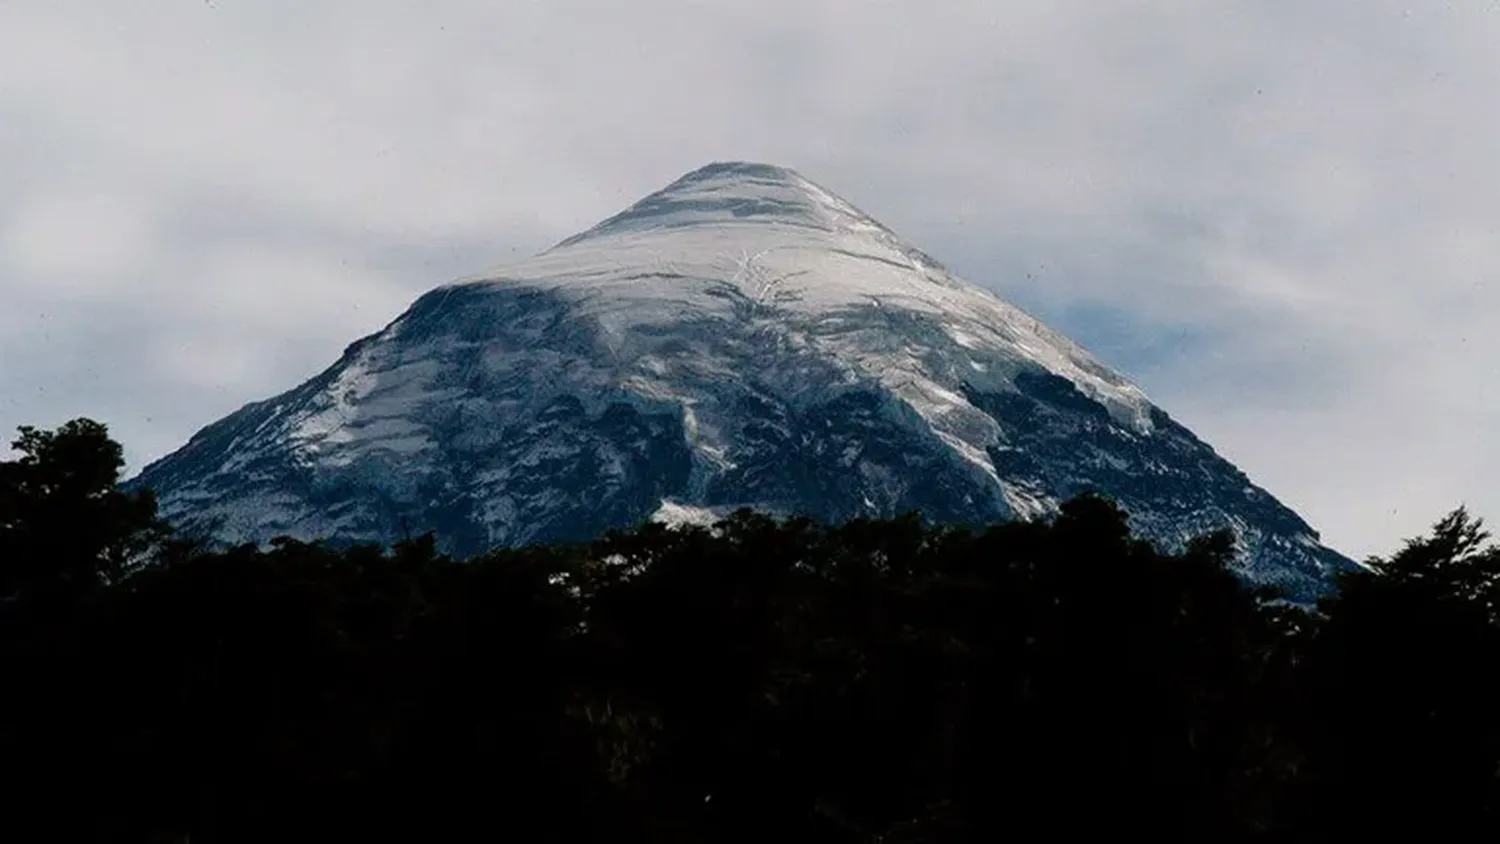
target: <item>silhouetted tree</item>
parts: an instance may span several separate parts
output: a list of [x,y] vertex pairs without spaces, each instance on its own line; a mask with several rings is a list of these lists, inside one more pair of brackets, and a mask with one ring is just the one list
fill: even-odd
[[20,456],[0,463],[0,599],[12,602],[61,600],[116,580],[132,568],[164,535],[163,526],[156,520],[155,501],[149,491],[129,495],[116,489],[123,460],[121,447],[109,437],[105,425],[79,418],[51,432],[23,426],[12,446]]
[[1391,559],[1370,559],[1367,571],[1344,576],[1337,594],[1320,604],[1324,618],[1302,672],[1313,717],[1306,739],[1314,749],[1317,800],[1311,817],[1324,841],[1366,833],[1492,838],[1498,832],[1496,775],[1500,753],[1500,623],[1496,611],[1500,588],[1500,551],[1490,544],[1481,523],[1460,508],[1441,520],[1428,536],[1412,540]]

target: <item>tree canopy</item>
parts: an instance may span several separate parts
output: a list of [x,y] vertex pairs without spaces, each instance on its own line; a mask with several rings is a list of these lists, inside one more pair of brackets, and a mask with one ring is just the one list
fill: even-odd
[[215,550],[170,544],[149,496],[118,493],[119,450],[101,426],[81,420],[52,432],[23,429],[16,459],[0,464],[0,571],[11,618],[1,641],[0,758],[14,825],[49,840],[206,842],[397,837],[699,842],[767,841],[958,842],[1146,834],[1176,841],[1334,842],[1382,832],[1479,841],[1500,833],[1497,796],[1500,557],[1479,520],[1459,509],[1388,559],[1374,559],[1313,611],[1286,605],[1243,585],[1227,535],[1207,536],[1172,554],[1131,536],[1126,514],[1104,498],[1078,497],[1052,521],[997,524],[977,532],[927,524],[918,515],[831,525],[739,512],[711,527],[645,525],[583,545],[504,549],[464,562],[441,556],[430,534],[386,548],[291,541]]
[[150,492],[127,494],[117,488],[123,463],[122,447],[110,438],[104,424],[80,418],[51,431],[22,426],[12,448],[20,456],[0,463],[0,600],[38,600],[73,595],[119,579],[166,535],[164,528],[156,519],[156,503]]

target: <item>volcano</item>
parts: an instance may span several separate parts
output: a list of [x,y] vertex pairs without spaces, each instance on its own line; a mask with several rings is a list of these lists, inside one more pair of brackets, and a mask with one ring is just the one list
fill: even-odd
[[980,525],[1003,519],[1048,517],[1065,500],[1088,490],[1114,498],[1130,515],[1133,529],[1169,549],[1211,529],[1230,528],[1239,542],[1241,575],[1253,583],[1280,586],[1295,600],[1311,600],[1353,562],[1323,545],[1310,526],[1087,351],[985,289],[967,282],[845,201],[788,168],[732,161],[702,167],[579,235],[499,272],[436,287],[378,333],[354,342],[328,370],[282,395],[250,404],[199,432],[183,448],[147,466],[131,485],[156,489],[164,516],[189,534],[237,544],[277,536],[385,543],[431,529],[443,550],[461,557],[503,546],[586,540],[649,520],[706,521],[741,507],[832,522],[918,511],[930,522]]

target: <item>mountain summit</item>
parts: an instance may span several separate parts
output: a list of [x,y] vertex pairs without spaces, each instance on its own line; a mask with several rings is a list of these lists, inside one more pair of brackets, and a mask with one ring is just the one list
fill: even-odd
[[1351,562],[1323,546],[1307,524],[1083,349],[987,291],[964,281],[848,203],[789,169],[754,163],[717,163],[694,171],[622,212],[497,275],[438,286],[380,332],[354,343],[330,369],[283,395],[247,406],[200,432],[182,449],[148,466],[132,484],[158,490],[164,515],[187,531],[234,542],[289,536],[384,542],[433,529],[450,552],[463,555],[498,546],[582,539],[649,519],[704,519],[742,506],[833,521],[919,510],[931,521],[969,523],[1052,514],[1060,501],[1089,489],[1114,497],[1129,511],[1136,529],[1170,547],[1211,528],[1230,527],[1242,541],[1244,575],[1308,600]]

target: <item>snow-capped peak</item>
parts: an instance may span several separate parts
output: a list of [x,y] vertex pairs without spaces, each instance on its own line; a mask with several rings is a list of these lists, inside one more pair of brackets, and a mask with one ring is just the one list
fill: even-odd
[[[889,351],[873,357],[835,353],[851,365],[851,375],[895,385],[917,406],[946,408],[964,405],[954,392],[964,382],[1007,382],[1019,366],[1036,365],[1065,377],[1131,429],[1146,433],[1152,425],[1145,393],[1066,338],[983,288],[953,276],[944,266],[835,194],[788,168],[749,162],[724,162],[696,169],[609,219],[531,259],[480,278],[466,279],[446,287],[516,287],[554,292],[577,302],[578,316],[594,319],[625,353],[631,336],[695,320],[755,321],[796,345],[838,346],[851,337],[831,327],[863,321],[872,313],[918,314],[941,325],[948,344],[969,360],[959,371],[936,377],[906,353]],[[983,446],[959,435],[954,445],[980,465]]]
[[872,218],[789,168],[751,162],[716,162],[689,173],[588,230],[558,244],[561,248],[596,237],[696,225],[766,225],[801,226],[826,231],[885,231]]
[[860,210],[791,169],[756,163],[722,162],[700,168],[575,237],[501,271],[435,288],[382,331],[357,342],[325,374],[275,399],[250,406],[196,436],[184,449],[145,469],[139,483],[158,487],[166,516],[234,540],[278,533],[387,541],[398,531],[436,526],[457,554],[528,542],[579,539],[654,517],[674,523],[744,507],[838,519],[919,509],[934,519],[968,521],[1048,514],[1062,498],[1087,488],[1117,496],[1147,535],[1174,539],[1228,524],[1243,534],[1264,580],[1314,584],[1338,556],[1301,543],[1311,529],[1157,409],[1134,386],[1073,343],[985,289],[963,280]]

